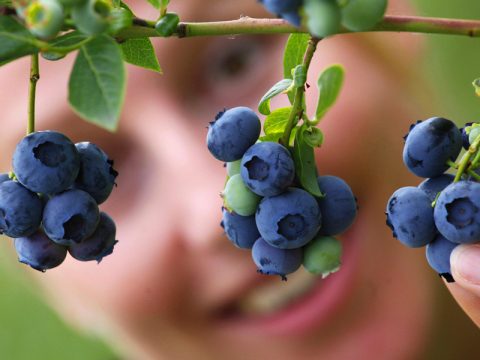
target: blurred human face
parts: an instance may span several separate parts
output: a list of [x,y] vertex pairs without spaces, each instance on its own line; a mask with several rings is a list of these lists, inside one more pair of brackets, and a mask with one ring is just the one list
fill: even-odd
[[[104,148],[114,159],[120,175],[113,196],[102,208],[116,220],[119,241],[113,254],[100,264],[78,262],[70,258],[60,267],[38,275],[38,280],[49,289],[51,298],[67,318],[104,333],[133,359],[309,359],[313,358],[332,359],[412,358],[417,354],[426,335],[430,314],[427,305],[430,301],[425,269],[414,257],[422,255],[403,248],[394,241],[384,223],[383,207],[394,189],[410,181],[400,163],[401,137],[410,123],[424,115],[416,112],[402,82],[406,78],[393,70],[395,66],[376,55],[385,42],[381,36],[371,41],[361,37],[344,36],[321,42],[311,69],[309,83],[314,85],[321,69],[332,63],[343,63],[347,72],[345,87],[338,103],[321,124],[327,140],[317,154],[320,173],[341,176],[350,184],[358,199],[360,208],[357,223],[341,238],[344,248],[343,267],[324,281],[301,273],[291,276],[287,283],[257,274],[249,252],[237,249],[226,239],[220,226],[221,206],[220,192],[225,181],[225,168],[209,154],[205,146],[206,126],[220,109],[242,105],[254,107],[262,94],[281,77],[281,59],[284,37],[255,37],[176,39],[155,41],[165,75],[161,76],[131,66],[126,102],[118,134],[111,134],[78,120],[66,106],[66,82],[73,57],[69,56],[63,64],[42,62],[38,101],[38,129],[53,129],[64,132],[75,141],[92,141]],[[2,130],[1,166],[6,172],[15,145],[24,132],[28,61],[0,68],[0,97],[3,123],[8,125],[8,132]],[[179,1],[177,9],[184,20],[231,19],[240,15],[261,16],[261,7],[254,2],[212,1]],[[309,110],[313,110],[317,96],[313,85],[307,92]]]

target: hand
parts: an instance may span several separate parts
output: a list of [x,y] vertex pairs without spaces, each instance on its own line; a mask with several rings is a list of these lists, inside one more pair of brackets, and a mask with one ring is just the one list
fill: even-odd
[[463,309],[476,325],[480,327],[480,244],[465,244],[456,247],[450,257],[452,274],[456,282],[447,284],[447,286],[454,297]]

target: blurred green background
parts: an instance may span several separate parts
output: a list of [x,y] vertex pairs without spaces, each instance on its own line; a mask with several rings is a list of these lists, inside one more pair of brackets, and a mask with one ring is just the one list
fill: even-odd
[[[17,264],[12,252],[8,250],[12,245],[10,240],[1,237],[0,242],[0,359],[26,360],[31,358],[52,360],[61,359],[113,359],[118,358],[107,346],[98,339],[81,334],[69,328],[39,297],[39,289],[26,278],[24,272],[19,270],[24,266]],[[431,115],[441,115],[462,124],[467,121],[479,121],[480,99],[475,97],[471,82],[480,75],[480,39],[476,39],[448,36],[428,35],[428,51],[421,64],[417,65],[422,68],[433,85],[436,113]],[[413,0],[419,15],[430,16],[462,18],[480,18],[480,2],[469,0]]]

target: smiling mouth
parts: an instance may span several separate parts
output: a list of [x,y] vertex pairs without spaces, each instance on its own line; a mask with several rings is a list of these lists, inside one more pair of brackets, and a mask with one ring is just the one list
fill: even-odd
[[312,275],[302,268],[295,273],[288,276],[288,281],[284,282],[279,278],[274,278],[254,284],[238,294],[235,299],[231,301],[217,312],[215,318],[216,322],[223,331],[237,333],[257,333],[261,335],[285,335],[304,334],[323,326],[334,318],[348,303],[354,290],[357,277],[358,261],[360,257],[359,242],[353,231],[349,231],[342,240],[344,251],[342,258],[342,268],[337,272],[322,280],[321,277]]

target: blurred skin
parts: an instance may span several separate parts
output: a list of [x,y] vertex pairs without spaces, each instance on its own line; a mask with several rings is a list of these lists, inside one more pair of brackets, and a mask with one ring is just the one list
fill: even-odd
[[[127,98],[118,134],[111,134],[78,120],[66,104],[66,83],[74,56],[69,56],[63,64],[42,62],[38,94],[38,129],[53,129],[64,132],[75,141],[91,141],[103,147],[114,159],[120,174],[113,196],[101,207],[116,220],[118,244],[113,255],[100,264],[76,262],[70,258],[59,268],[38,276],[55,305],[73,322],[105,334],[128,358],[141,359],[294,359],[413,359],[421,357],[431,332],[434,299],[431,284],[437,277],[425,264],[423,252],[406,249],[392,238],[383,215],[386,200],[396,188],[419,183],[401,165],[402,138],[410,123],[432,115],[420,109],[414,97],[413,76],[404,71],[413,64],[418,48],[411,38],[389,34],[370,36],[341,36],[321,42],[311,68],[309,82],[312,86],[321,69],[333,63],[343,63],[347,72],[346,83],[338,102],[321,124],[327,141],[317,154],[320,173],[340,176],[350,184],[359,201],[360,209],[357,223],[341,238],[345,247],[344,269],[317,286],[325,291],[325,300],[318,301],[329,309],[306,325],[293,318],[303,316],[301,298],[295,311],[291,306],[269,315],[225,314],[250,291],[280,280],[258,275],[248,252],[237,249],[226,239],[219,225],[221,201],[218,195],[224,184],[225,168],[208,153],[205,144],[206,126],[221,108],[243,105],[255,108],[257,101],[270,86],[280,79],[284,39],[280,37],[256,37],[177,39],[155,41],[165,75],[161,76],[130,66]],[[1,169],[7,171],[14,146],[24,133],[24,121],[18,118],[26,106],[27,60],[0,69],[2,122],[8,124],[8,134],[2,134]],[[173,1],[182,19],[195,21],[233,19],[242,14],[257,17],[266,15],[256,2],[212,1]],[[313,86],[307,92],[309,110],[314,109],[317,95]],[[152,18],[154,14],[138,6],[138,14]],[[401,60],[391,54],[399,50],[408,56]],[[274,106],[286,104],[284,98]]]

